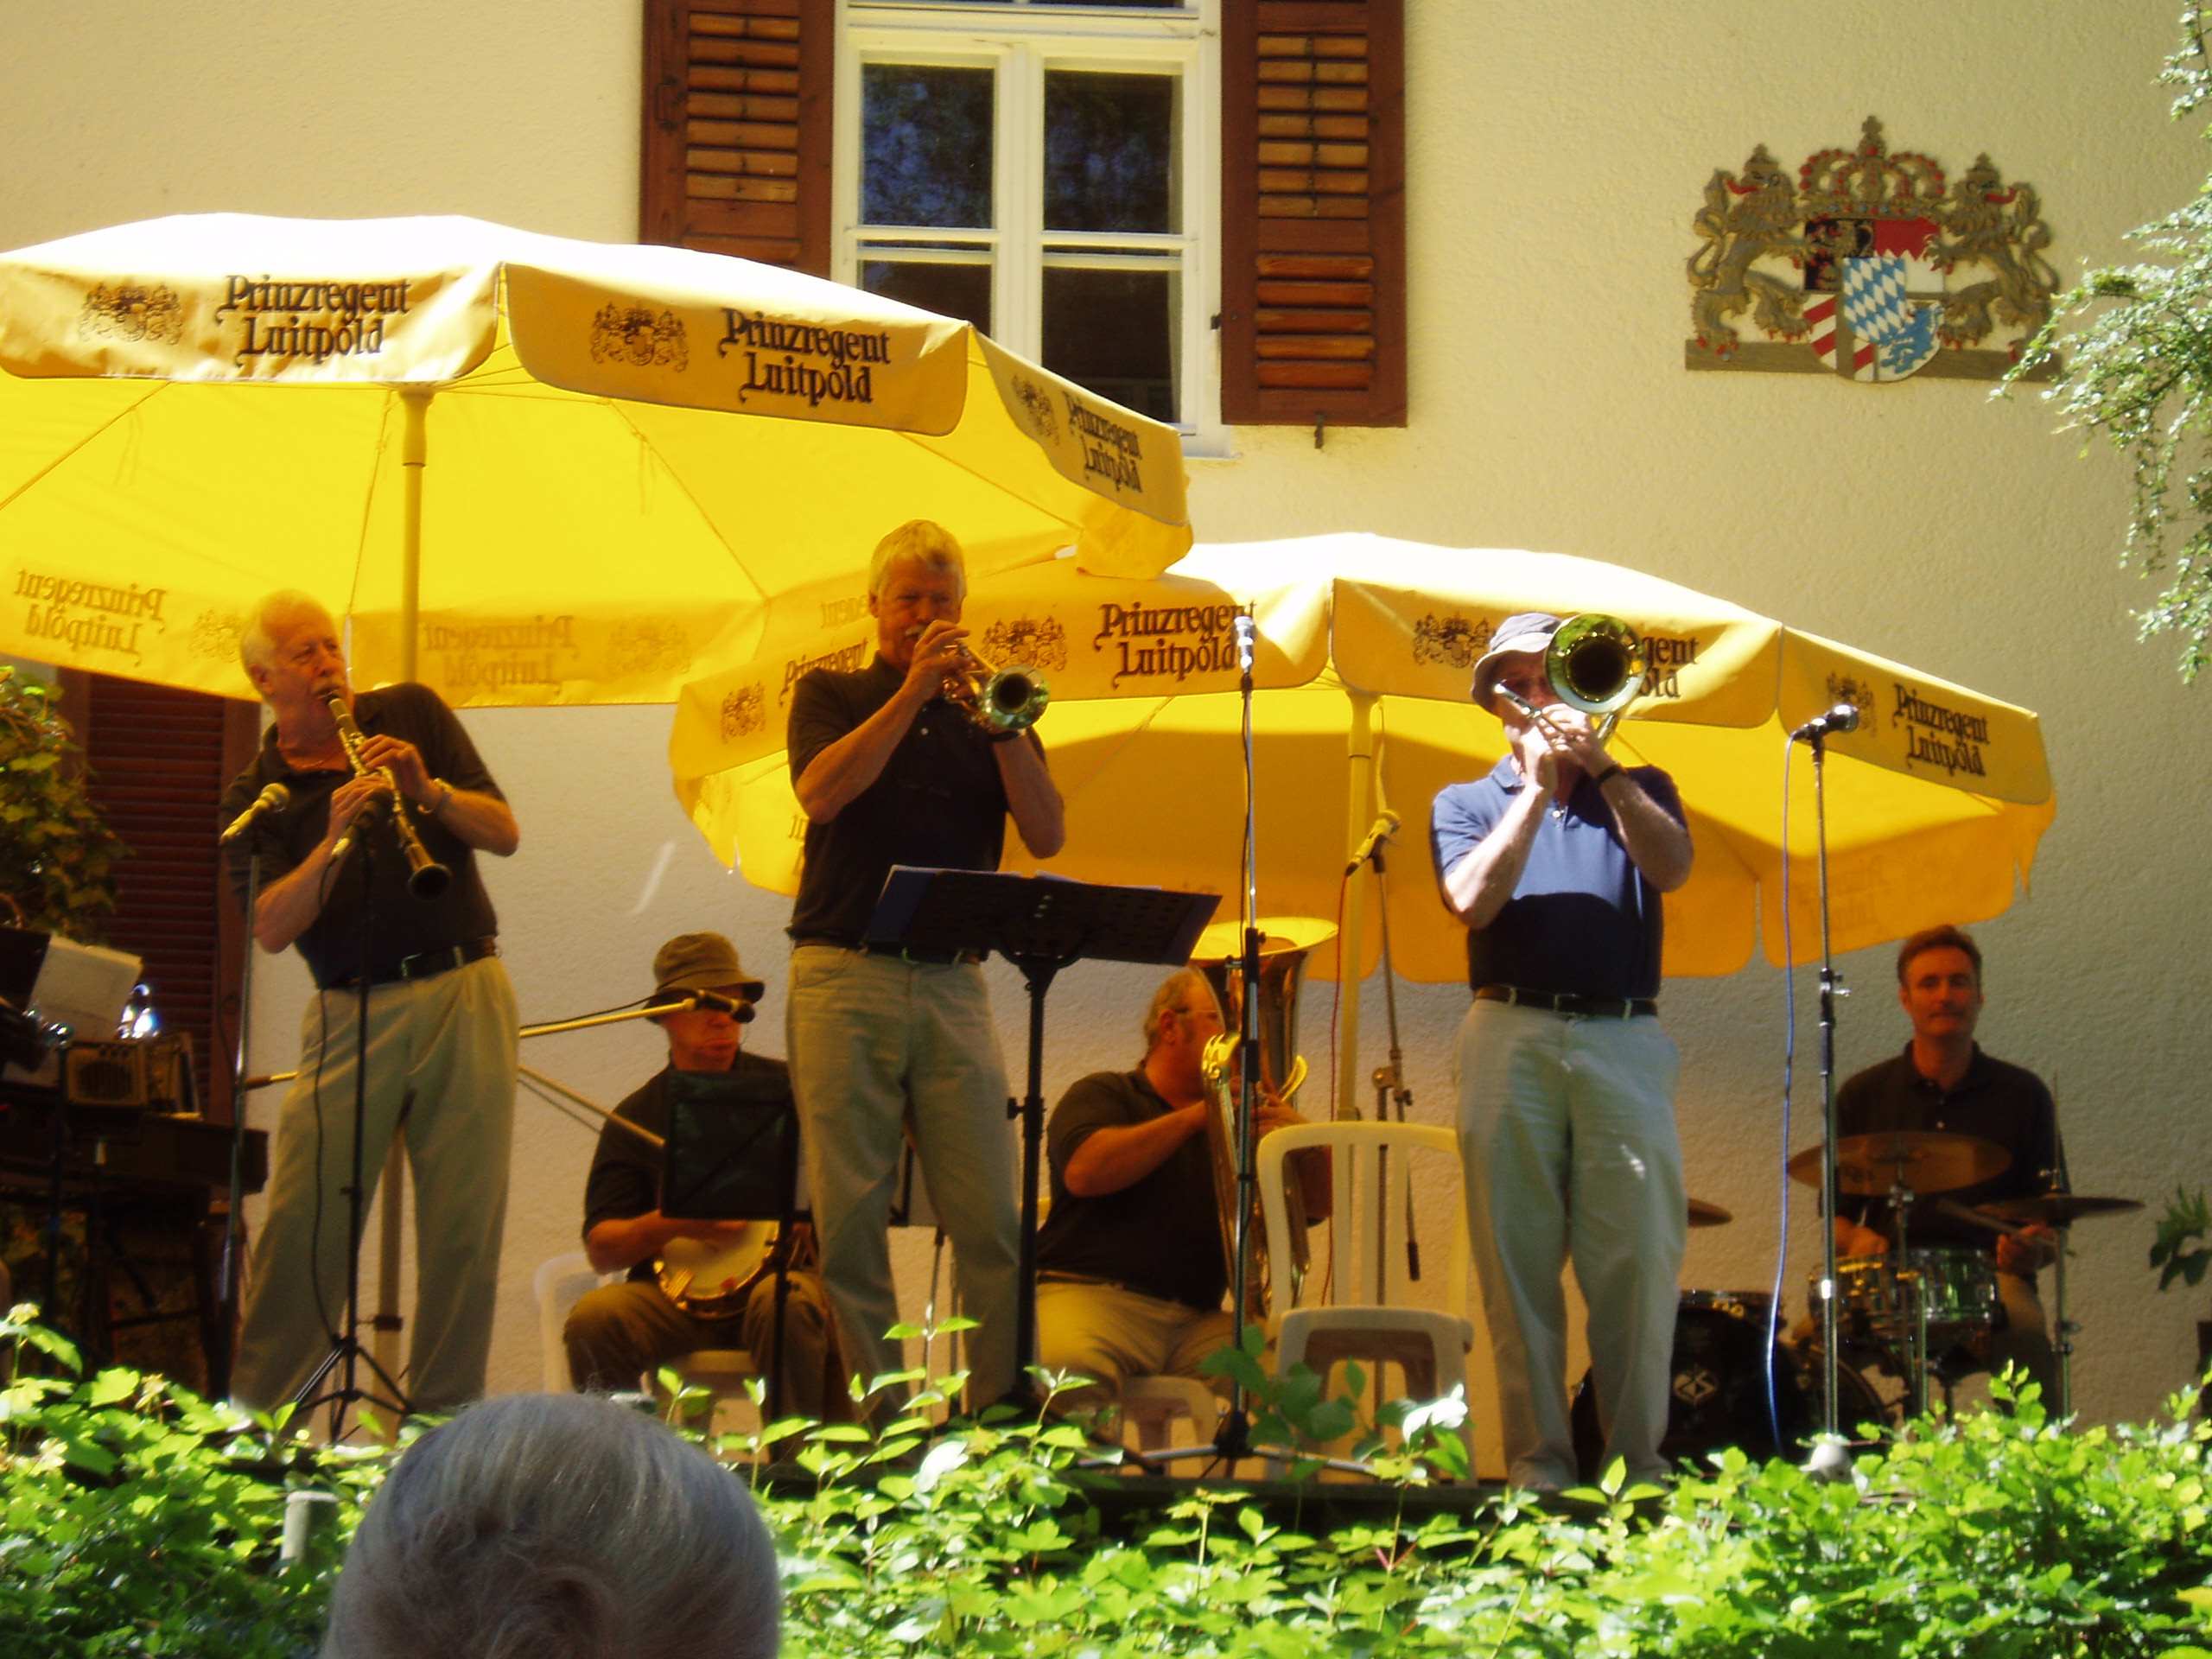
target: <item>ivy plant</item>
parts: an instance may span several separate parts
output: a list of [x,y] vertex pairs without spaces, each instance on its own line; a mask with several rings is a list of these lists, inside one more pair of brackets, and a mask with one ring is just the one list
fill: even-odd
[[[2014,1659],[2145,1655],[2210,1659],[2212,1431],[2177,1394],[2162,1421],[2141,1427],[2069,1427],[2049,1420],[2033,1384],[2000,1379],[1990,1409],[1913,1422],[1861,1451],[1840,1480],[1727,1451],[1681,1471],[1670,1488],[1625,1484],[1618,1464],[1597,1485],[1545,1503],[1469,1485],[1462,1505],[1383,1503],[1349,1525],[1302,1527],[1300,1496],[1216,1480],[1183,1484],[1146,1511],[1100,1502],[1096,1443],[1074,1422],[986,1413],[982,1421],[935,1421],[962,1380],[911,1374],[874,1380],[910,1389],[912,1406],[880,1430],[786,1421],[725,1441],[728,1451],[797,1441],[796,1472],[742,1468],[779,1543],[789,1659],[905,1659],[1006,1655],[1071,1659],[1401,1659],[1656,1655],[1718,1659]],[[0,1366],[20,1354],[46,1370],[0,1389],[0,1651],[13,1659],[307,1656],[315,1650],[343,1549],[397,1451],[318,1447],[283,1413],[262,1417],[200,1400],[157,1377],[110,1368],[85,1375],[73,1350],[20,1309],[0,1322]],[[1402,1440],[1377,1462],[1387,1488],[1446,1478],[1456,1414],[1399,1411]],[[1255,1403],[1270,1434],[1371,1433],[1310,1385],[1256,1380]],[[330,1495],[335,1518],[289,1564],[278,1552],[288,1495],[305,1488]],[[700,1401],[669,1389],[672,1419]]]
[[[2057,302],[2052,319],[2031,340],[1999,390],[2001,395],[2036,365],[2058,359],[2056,376],[2043,394],[2063,412],[2062,430],[2101,435],[2126,457],[2132,472],[2129,518],[2120,562],[2166,582],[2162,592],[2137,616],[2142,638],[2171,632],[2181,636],[2178,671],[2186,683],[2203,667],[2212,627],[2212,178],[2187,205],[2127,234],[2149,256],[2139,262],[2093,269]],[[2171,111],[2176,120],[2191,116],[2212,100],[2212,67],[2203,10],[2191,3],[2180,13],[2180,46],[2168,59],[2161,79],[2177,89]]]

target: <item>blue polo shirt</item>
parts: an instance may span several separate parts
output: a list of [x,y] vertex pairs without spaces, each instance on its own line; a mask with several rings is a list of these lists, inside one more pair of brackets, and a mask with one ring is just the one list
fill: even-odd
[[[1560,813],[1556,804],[1547,810],[1513,896],[1488,926],[1467,931],[1470,988],[1501,983],[1529,990],[1611,998],[1655,997],[1659,990],[1663,928],[1662,895],[1636,870],[1601,789],[1580,776]],[[1510,754],[1484,779],[1442,789],[1432,807],[1432,852],[1439,880],[1499,824],[1525,781]],[[1636,767],[1628,774],[1671,818],[1687,823],[1678,793],[1669,776],[1656,767]]]

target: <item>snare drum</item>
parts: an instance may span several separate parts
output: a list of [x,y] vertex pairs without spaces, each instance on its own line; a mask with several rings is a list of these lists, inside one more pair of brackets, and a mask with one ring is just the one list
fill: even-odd
[[[1851,1325],[1852,1333],[1902,1344],[1910,1338],[1914,1317],[1913,1287],[1916,1281],[1925,1303],[1929,1334],[1950,1342],[1995,1327],[2000,1302],[1993,1260],[1980,1250],[1959,1247],[1921,1247],[1906,1252],[1907,1274],[1891,1255],[1840,1258],[1837,1265],[1838,1315]],[[1818,1281],[1815,1277],[1811,1290],[1817,1306]]]

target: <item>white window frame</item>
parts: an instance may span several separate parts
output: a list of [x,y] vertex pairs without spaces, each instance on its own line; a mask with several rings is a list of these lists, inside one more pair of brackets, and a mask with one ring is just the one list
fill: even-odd
[[[1001,345],[1041,361],[1042,272],[1058,250],[1137,245],[1178,253],[1181,275],[1180,313],[1176,340],[1178,429],[1192,453],[1225,453],[1227,434],[1220,421],[1219,298],[1220,146],[1219,0],[1186,0],[1179,10],[1062,5],[1046,0],[842,0],[838,11],[834,96],[834,276],[856,286],[863,249],[860,216],[861,68],[866,62],[884,61],[995,69],[995,153],[993,230],[967,237],[917,227],[915,239],[970,242],[993,255],[992,334]],[[1041,136],[1044,76],[1056,69],[1178,75],[1180,79],[1180,231],[1161,236],[1045,232],[1041,222],[1044,190],[1042,144],[1009,143],[1011,134]],[[873,227],[868,250],[880,247],[883,228]],[[1113,265],[1109,257],[1080,260],[1093,268]]]

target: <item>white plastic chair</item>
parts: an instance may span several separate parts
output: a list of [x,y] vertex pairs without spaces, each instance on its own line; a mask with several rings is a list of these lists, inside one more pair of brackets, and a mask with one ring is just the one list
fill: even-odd
[[[1473,1340],[1473,1325],[1464,1314],[1469,1300],[1470,1247],[1460,1185],[1463,1176],[1457,1134],[1438,1126],[1348,1120],[1292,1126],[1270,1133],[1259,1143],[1257,1166],[1273,1279],[1271,1323],[1278,1374],[1302,1363],[1324,1375],[1341,1360],[1365,1360],[1377,1375],[1385,1363],[1400,1367],[1408,1395],[1423,1402],[1466,1389],[1466,1356]],[[1308,1147],[1327,1147],[1333,1157],[1333,1220],[1314,1230],[1313,1239],[1328,1241],[1325,1255],[1317,1251],[1294,1299],[1290,1287],[1291,1235],[1286,1194],[1286,1159]],[[1406,1272],[1405,1230],[1412,1169],[1417,1156],[1427,1166],[1450,1170],[1446,1214],[1438,1214],[1435,1198],[1426,1198],[1427,1236],[1445,1238],[1442,1308],[1414,1306]],[[1461,1432],[1472,1455],[1471,1427],[1463,1422]],[[1438,1266],[1425,1262],[1426,1283]]]
[[[588,1292],[618,1277],[594,1273],[585,1253],[575,1250],[547,1259],[535,1272],[534,1289],[539,1309],[544,1390],[550,1392],[574,1392],[563,1332],[568,1315]],[[741,1349],[706,1349],[679,1357],[668,1363],[686,1384],[706,1389],[713,1397],[704,1426],[719,1430],[718,1420],[725,1406],[741,1404],[751,1409],[746,1383],[759,1372],[752,1354]],[[661,1394],[657,1377],[646,1380],[657,1395]]]
[[1189,1376],[1140,1376],[1125,1378],[1118,1402],[1125,1445],[1134,1436],[1136,1451],[1162,1451],[1176,1444],[1175,1425],[1187,1421],[1191,1430],[1188,1444],[1203,1444],[1213,1436],[1222,1409],[1222,1402],[1205,1382]]

